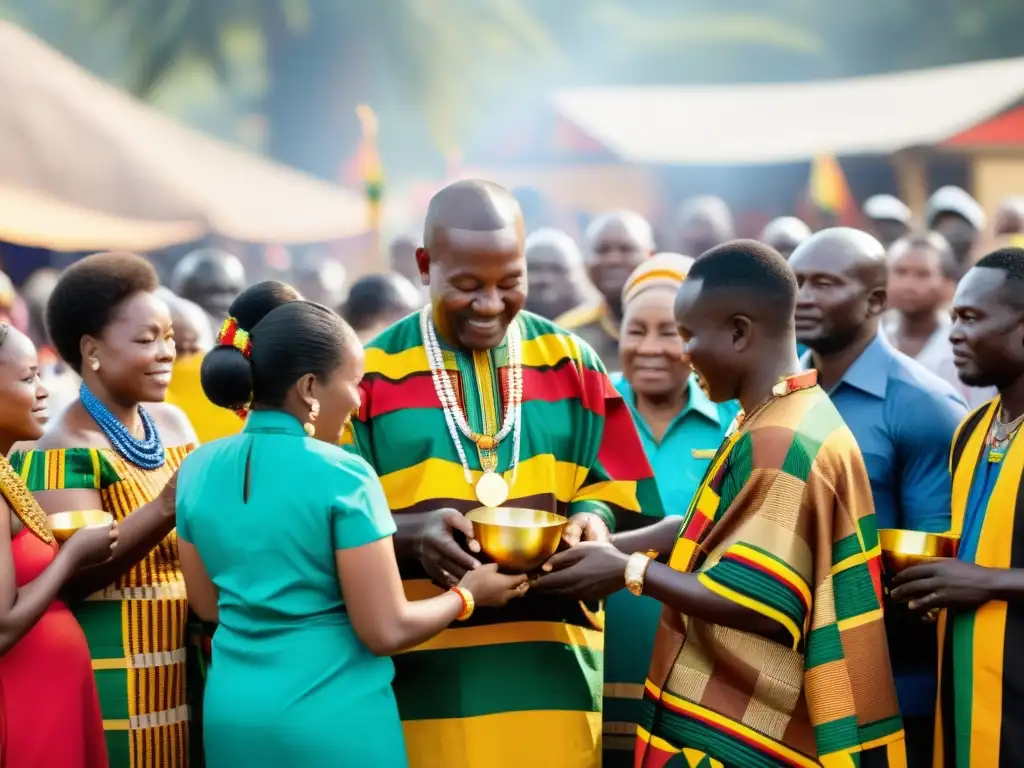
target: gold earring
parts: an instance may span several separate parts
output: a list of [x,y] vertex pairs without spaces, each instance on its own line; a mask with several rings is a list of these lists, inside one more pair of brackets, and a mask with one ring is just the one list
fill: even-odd
[[310,405],[310,410],[308,420],[303,426],[304,430],[309,437],[314,437],[316,431],[315,422],[318,417],[320,409],[320,405],[318,399],[313,399]]
[[94,356],[90,358],[90,367],[93,372],[97,371],[101,368],[100,362],[98,358]]

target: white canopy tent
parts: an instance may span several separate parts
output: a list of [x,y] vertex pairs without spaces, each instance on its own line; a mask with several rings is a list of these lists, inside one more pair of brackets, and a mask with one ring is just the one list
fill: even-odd
[[[9,190],[28,190],[79,214],[53,218],[49,225],[51,235],[36,238],[37,244],[57,247],[56,242],[82,250],[95,247],[94,229],[84,228],[80,244],[75,238],[86,211],[143,224],[157,222],[189,225],[178,230],[187,242],[198,233],[213,233],[245,242],[290,244],[334,240],[365,233],[369,222],[362,194],[326,183],[211,138],[173,120],[93,76],[16,25],[0,22],[0,184]],[[162,239],[145,235],[132,247],[130,238],[121,238],[123,247],[145,248],[144,243]]]
[[804,83],[676,87],[630,87],[569,89],[555,94],[553,100],[557,114],[599,142],[624,161],[641,164],[747,164],[797,162],[819,155],[887,154],[914,147],[938,144],[1016,103],[1024,94],[1024,57],[877,76]]

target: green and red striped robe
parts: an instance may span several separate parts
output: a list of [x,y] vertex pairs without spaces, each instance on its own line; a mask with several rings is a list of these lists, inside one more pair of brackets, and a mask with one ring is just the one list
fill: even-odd
[[[395,684],[412,768],[523,768],[543,756],[544,765],[587,768],[601,764],[603,613],[599,607],[533,593],[503,609],[479,609],[470,620],[395,658]],[[522,334],[523,394],[520,462],[508,505],[546,510],[567,516],[586,510],[600,514],[614,530],[645,524],[645,516],[661,517],[662,509],[651,471],[629,413],[594,352],[585,343],[541,317],[523,311],[517,318]],[[417,313],[392,326],[368,345],[360,411],[347,438],[378,473],[394,515],[452,507],[465,512],[480,505],[465,477],[433,385]],[[444,348],[443,360],[473,429],[485,432],[484,416],[500,421],[506,397],[507,348],[504,344],[485,353]],[[418,600],[441,592],[417,562],[401,562],[406,596]],[[511,435],[498,446],[498,468],[508,480],[513,443]],[[459,436],[476,480],[482,473],[474,444]]]

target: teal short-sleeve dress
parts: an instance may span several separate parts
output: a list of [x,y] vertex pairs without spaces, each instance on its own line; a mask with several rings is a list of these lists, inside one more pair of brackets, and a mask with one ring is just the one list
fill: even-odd
[[183,463],[176,488],[178,537],[194,545],[219,593],[219,625],[212,641],[212,660],[206,684],[203,712],[206,764],[210,767],[278,768],[290,765],[404,768],[407,764],[401,725],[391,685],[394,671],[391,659],[376,657],[358,638],[347,615],[337,577],[335,551],[360,546],[394,534],[395,527],[379,481],[367,463],[340,448],[307,437],[297,419],[281,412],[259,411],[252,413],[242,434],[204,444]]

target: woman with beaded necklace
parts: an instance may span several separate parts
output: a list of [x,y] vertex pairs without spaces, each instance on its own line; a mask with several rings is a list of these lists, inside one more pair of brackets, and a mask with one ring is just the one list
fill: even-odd
[[4,457],[16,441],[41,438],[47,415],[47,392],[40,382],[38,357],[31,340],[11,326],[0,323],[0,545],[0,766],[60,766],[64,768],[106,768],[107,762],[100,711],[85,636],[58,593],[77,568],[107,561],[116,543],[117,530],[111,524],[87,527],[75,533],[59,550],[42,509]]
[[110,252],[84,258],[64,271],[47,305],[47,327],[61,358],[83,378],[79,398],[61,413],[31,451],[13,456],[11,461],[47,513],[101,508],[113,515],[120,531],[116,554],[106,563],[77,571],[68,587],[73,595],[88,598],[72,607],[89,641],[112,768],[186,765],[188,714],[184,687],[185,631],[188,607],[177,555],[173,477],[181,461],[196,441],[192,427],[178,409],[162,404],[176,352],[168,307],[154,295],[159,283],[152,267],[138,255]]

